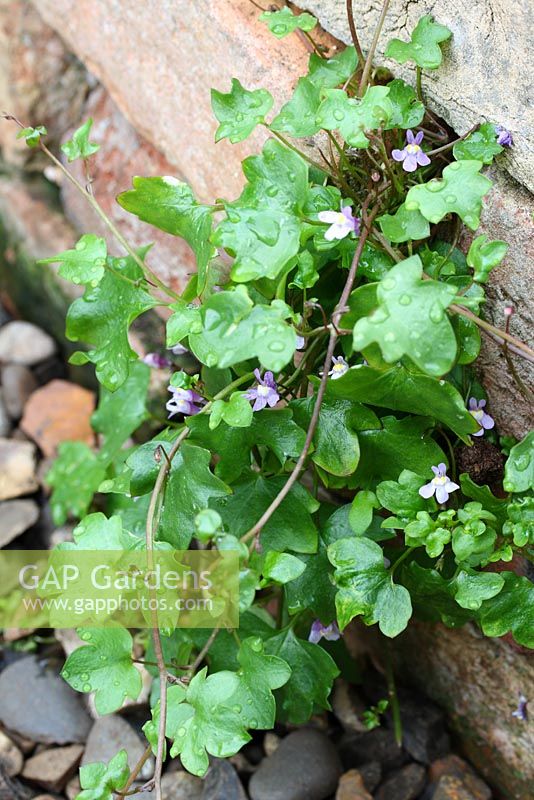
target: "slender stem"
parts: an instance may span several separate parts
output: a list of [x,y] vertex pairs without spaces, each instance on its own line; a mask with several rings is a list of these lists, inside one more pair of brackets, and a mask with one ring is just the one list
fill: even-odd
[[353,6],[353,0],[346,0],[346,6],[348,22],[351,35],[358,58],[358,66],[363,66],[365,59],[359,41],[354,19]]
[[453,141],[447,144],[433,150],[427,152],[427,156],[432,156],[450,149],[456,144],[464,140],[479,128],[479,124],[476,124],[469,129],[465,134]]
[[115,791],[115,794],[120,797],[124,797],[128,795],[128,791],[139,774],[142,768],[150,756],[152,751],[151,745],[149,744],[131,772],[129,777],[124,787],[119,791]]
[[358,93],[359,97],[363,97],[368,84],[373,59],[380,35],[387,13],[390,4],[390,0],[384,0],[384,1],[381,13],[367,57],[364,67]]
[[391,651],[391,644],[386,641],[386,677],[388,689],[388,694],[390,706],[392,713],[394,733],[396,742],[400,748],[402,745],[402,723],[400,711],[400,707],[396,688]]
[[416,88],[417,96],[420,101],[423,101],[422,84],[422,70],[420,66],[416,66]]
[[407,547],[400,557],[396,560],[392,567],[390,573],[390,577],[393,581],[393,577],[398,567],[411,553],[416,547]]
[[291,150],[296,153],[313,166],[323,172],[326,172],[335,182],[336,176],[325,170],[324,166],[317,162],[295,146],[281,134],[271,129],[268,124],[262,123],[278,140]]
[[201,664],[215,640],[220,631],[220,628],[214,628],[205,644],[198,654],[190,669],[190,673],[194,674],[198,668]]

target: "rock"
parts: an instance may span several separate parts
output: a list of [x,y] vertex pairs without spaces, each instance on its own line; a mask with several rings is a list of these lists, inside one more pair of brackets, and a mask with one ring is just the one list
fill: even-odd
[[203,791],[201,796],[201,800],[247,800],[247,796],[235,769],[228,761],[221,759],[213,759],[207,774],[204,780]]
[[80,744],[73,745],[45,750],[27,760],[22,771],[22,778],[47,790],[60,792],[76,770],[84,749]]
[[336,800],[373,800],[372,795],[368,792],[361,774],[356,769],[352,769],[342,775],[335,795]]
[[33,656],[29,656],[12,663],[0,673],[0,720],[6,728],[34,741],[49,744],[63,744],[84,742],[90,729],[91,719],[84,709],[80,698],[55,671],[39,661]]
[[429,780],[434,783],[444,776],[451,776],[459,779],[471,793],[476,800],[491,800],[492,793],[490,789],[481,778],[477,775],[469,764],[458,756],[454,754],[451,754],[446,757],[435,761],[431,765],[429,771]]
[[14,777],[20,773],[23,765],[23,757],[22,753],[13,741],[2,731],[0,731],[0,764],[5,773],[10,777]]
[[12,427],[12,423],[5,404],[4,399],[3,392],[0,388],[0,437],[7,437],[11,431]]
[[273,755],[263,761],[249,782],[249,793],[252,800],[323,800],[335,791],[342,770],[338,754],[332,742],[320,731],[305,728],[295,731],[284,738]]
[[202,800],[203,781],[197,777],[184,771],[174,771],[170,773],[168,771],[163,775],[161,783],[162,793],[162,800]]
[[15,779],[10,778],[5,772],[0,762],[0,796],[1,800],[26,800],[30,800],[33,794],[28,788]]
[[358,771],[363,779],[365,787],[369,792],[373,792],[380,782],[382,775],[382,769],[380,763],[377,761],[372,761],[358,766]]
[[65,793],[68,799],[69,800],[73,800],[77,797],[81,790],[81,787],[78,775],[75,775],[67,784],[65,789]]
[[57,447],[62,441],[77,440],[92,444],[94,440],[94,434],[90,424],[90,419],[95,407],[95,398],[93,393],[75,384],[61,380],[54,380],[33,393],[26,404],[20,426],[25,433],[36,442],[45,456],[50,457],[57,455]]
[[427,764],[436,759],[447,754],[450,750],[450,740],[445,728],[445,717],[443,711],[434,704],[410,693],[402,693],[400,697],[400,706],[402,725],[403,746],[415,761]]
[[1,368],[1,378],[3,389],[3,395],[5,406],[11,419],[16,421],[21,417],[26,403],[32,393],[37,387],[37,383],[35,378],[28,368],[22,365],[14,364],[7,364]]
[[431,796],[431,800],[475,800],[476,795],[472,794],[462,780],[454,776],[446,775],[440,778],[434,791]]
[[0,330],[0,361],[9,364],[17,364],[29,367],[45,360],[55,353],[56,345],[53,339],[46,333],[38,327],[30,322],[16,320],[7,323]]
[[37,491],[38,483],[35,476],[35,446],[28,442],[21,442],[0,438],[0,500],[14,498]]
[[401,766],[404,760],[401,748],[397,745],[393,732],[384,728],[376,728],[370,731],[360,734],[345,735],[340,739],[339,750],[344,766],[348,769],[354,766],[358,767],[370,761],[378,761],[384,770],[388,770]]
[[266,757],[272,756],[277,749],[281,742],[281,738],[272,732],[268,731],[264,736],[263,745]]
[[332,709],[334,713],[346,732],[364,732],[366,729],[362,721],[362,715],[365,710],[365,705],[358,696],[354,688],[347,682],[342,679],[337,679],[334,686],[333,694],[331,699]]
[[33,500],[26,499],[24,500],[11,500],[0,503],[0,518],[1,522],[0,533],[0,547],[4,547],[19,535],[30,528],[39,519],[39,508]]
[[33,798],[33,800],[58,800],[58,795],[45,794],[41,794]]
[[426,779],[426,770],[418,764],[413,763],[406,766],[389,776],[384,783],[382,783],[375,796],[376,800],[415,800],[424,788]]
[[[144,753],[145,745],[133,728],[124,718],[116,714],[112,714],[97,719],[90,731],[82,761],[82,765],[95,762],[108,762],[120,749],[125,749],[128,754],[128,763],[131,770]],[[154,761],[151,756],[141,770],[140,777],[145,780],[149,779],[152,775],[154,770]]]

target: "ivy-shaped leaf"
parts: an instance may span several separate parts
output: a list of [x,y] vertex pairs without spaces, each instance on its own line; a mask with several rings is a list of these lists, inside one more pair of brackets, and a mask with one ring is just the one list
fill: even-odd
[[387,130],[398,128],[409,129],[417,127],[422,121],[425,113],[424,104],[417,97],[413,88],[400,79],[392,80],[388,85],[389,91],[388,98],[392,105],[392,113],[388,123],[385,128]]
[[92,550],[104,550],[119,551],[135,549],[142,540],[123,528],[122,518],[118,515],[107,518],[102,512],[96,512],[88,515],[77,525],[73,532],[73,542],[68,541],[60,543],[57,547],[58,550],[71,550],[75,551]]
[[495,125],[491,123],[483,123],[477,130],[472,133],[465,139],[455,144],[453,148],[453,155],[456,160],[475,160],[480,161],[485,164],[492,164],[494,157],[505,149],[497,143],[497,134],[495,130]]
[[516,641],[525,647],[534,648],[534,585],[527,577],[520,577],[511,572],[502,572],[501,576],[504,580],[504,586],[497,596],[483,602],[479,612],[479,621],[485,636],[500,637],[511,631]]
[[391,638],[396,636],[405,629],[412,614],[412,606],[408,590],[403,586],[393,583],[391,576],[385,567],[382,547],[364,536],[351,539],[342,539],[330,545],[328,549],[328,557],[336,569],[334,576],[338,591],[336,598],[336,605],[339,625],[342,630],[355,616],[362,616],[363,622],[367,625],[378,623],[382,633]]
[[534,431],[531,431],[523,440],[512,447],[508,458],[505,465],[505,474],[503,484],[505,490],[509,492],[524,492],[534,489]]
[[[132,258],[108,258],[113,271],[107,271],[97,287],[87,288],[82,298],[77,299],[70,307],[67,316],[66,334],[70,341],[85,341],[96,348],[82,354],[83,358],[77,359],[77,363],[91,362],[95,364],[97,378],[109,391],[113,391],[123,384],[128,375],[130,361],[136,357],[128,342],[128,331],[132,322],[143,313],[156,305],[157,301],[148,294],[142,287],[130,282],[140,280],[143,276],[141,269]],[[139,252],[142,258],[146,249]],[[125,276],[129,281],[121,279]]]
[[82,791],[76,796],[76,800],[112,800],[116,792],[124,787],[130,775],[130,770],[128,764],[128,755],[126,750],[122,749],[106,764],[102,762],[97,762],[86,764],[80,767],[80,784]]
[[347,46],[342,51],[338,52],[330,58],[326,59],[314,53],[310,54],[307,78],[315,85],[319,88],[334,88],[342,84],[352,76],[356,69],[358,64],[358,59],[354,46]]
[[47,130],[45,126],[39,126],[35,127],[26,127],[19,131],[16,136],[17,139],[24,139],[26,144],[30,148],[35,148],[39,145],[41,137],[47,135]]
[[378,307],[370,316],[358,320],[354,328],[353,344],[356,349],[361,350],[373,342],[378,342],[386,362],[394,363],[407,354],[422,371],[434,376],[439,376],[449,371],[453,365],[457,350],[456,339],[445,309],[451,304],[456,293],[456,287],[431,280],[422,280],[423,269],[419,256],[413,256],[394,266],[379,284],[377,289]]
[[132,182],[134,189],[119,194],[116,201],[127,211],[135,215],[140,219],[170,234],[182,237],[191,247],[197,260],[198,280],[197,292],[201,293],[205,285],[207,265],[213,254],[213,247],[209,241],[212,225],[212,208],[197,202],[190,187],[172,176],[162,177],[134,177]]
[[430,227],[428,222],[418,210],[408,211],[404,202],[399,207],[394,215],[385,214],[378,218],[378,222],[381,228],[383,233],[390,242],[397,243],[427,238],[430,234]]
[[228,401],[222,400],[217,400],[213,402],[209,418],[209,422],[210,428],[214,429],[223,421],[232,427],[249,427],[252,422],[253,416],[252,406],[245,392],[234,392],[230,397]]
[[439,44],[450,38],[451,32],[446,26],[435,23],[430,15],[425,15],[419,19],[408,43],[396,38],[389,42],[384,55],[403,65],[406,61],[413,60],[421,69],[437,69],[442,63],[442,52]]
[[400,474],[397,481],[384,481],[378,484],[376,491],[377,497],[383,507],[399,517],[404,518],[415,518],[418,512],[424,511],[427,506],[427,501],[419,495],[419,489],[426,480],[410,470],[405,469]]
[[266,11],[260,15],[259,19],[267,24],[270,31],[275,37],[280,39],[299,29],[309,33],[317,25],[317,19],[310,14],[305,12],[298,14],[294,14],[286,5],[278,11]]
[[106,468],[86,443],[74,441],[60,443],[58,450],[58,455],[46,476],[46,482],[53,490],[50,501],[53,522],[57,525],[64,525],[69,515],[81,519],[86,513],[94,495],[105,476]]
[[278,657],[264,652],[264,643],[260,637],[250,637],[242,641],[238,654],[238,659],[240,667],[237,674],[240,679],[239,686],[231,701],[235,708],[240,707],[239,715],[245,727],[255,729],[269,729],[273,727],[275,722],[276,704],[272,691],[285,685],[291,676],[291,669],[285,661]]
[[321,100],[319,87],[308,78],[304,77],[299,79],[293,97],[281,109],[279,113],[269,125],[272,130],[285,133],[296,138],[302,138],[314,135],[320,128],[316,121],[317,113]]
[[469,228],[476,230],[480,223],[480,216],[483,196],[490,190],[492,183],[487,177],[479,174],[483,165],[481,161],[471,160],[463,160],[448,165],[443,171],[442,179],[433,179],[427,183],[413,186],[409,189],[405,203],[406,209],[410,211],[419,210],[426,219],[433,223],[439,223],[447,214],[456,213]]
[[365,149],[369,147],[369,140],[365,135],[365,131],[377,129],[389,122],[393,111],[393,106],[389,98],[390,87],[380,86],[370,86],[362,99],[349,98],[344,90],[338,89],[332,89],[325,91],[323,100],[317,114],[317,122],[320,127],[329,130],[339,130],[346,143],[354,147]]
[[478,610],[481,606],[484,600],[490,599],[498,595],[504,585],[504,579],[501,575],[494,573],[479,573],[472,571],[461,570],[454,581],[455,595],[456,602],[463,608],[471,610]]
[[231,143],[237,143],[247,138],[257,125],[265,121],[265,116],[270,110],[274,102],[270,93],[264,89],[249,91],[242,86],[239,80],[233,78],[230,92],[226,94],[212,89],[211,98],[213,112],[220,124],[215,135],[215,142],[228,137]]
[[93,155],[100,149],[100,145],[89,141],[89,136],[93,123],[93,119],[89,118],[84,124],[75,131],[71,139],[61,145],[61,150],[67,157],[69,162],[79,159],[86,159]]
[[107,247],[104,239],[91,234],[84,234],[72,250],[68,250],[51,257],[39,260],[37,264],[60,263],[58,270],[59,275],[75,284],[89,285],[93,287],[97,286],[104,274],[106,265],[107,253]]
[[250,156],[243,161],[242,168],[247,182],[239,198],[231,204],[233,208],[254,208],[261,210],[266,208],[295,213],[300,212],[308,198],[308,165],[302,157],[274,139],[268,139],[264,145],[261,154]]
[[179,343],[190,333],[201,330],[200,313],[199,307],[188,303],[182,300],[178,300],[169,306],[173,313],[166,322],[166,344],[169,349]]
[[67,659],[62,671],[62,676],[73,689],[84,693],[95,692],[95,706],[98,714],[108,714],[120,708],[127,697],[136,700],[142,688],[141,674],[132,662],[132,653],[133,641],[129,632],[123,628],[93,628],[78,630],[79,635],[87,644],[74,650]]
[[279,552],[271,549],[266,555],[263,561],[262,571],[265,585],[271,582],[283,585],[292,581],[299,577],[305,571],[305,564],[301,559],[288,553]]
[[486,283],[492,269],[499,265],[507,253],[509,246],[506,242],[500,240],[488,241],[487,235],[483,234],[474,239],[471,244],[467,256],[467,263],[474,271],[473,279],[479,283]]

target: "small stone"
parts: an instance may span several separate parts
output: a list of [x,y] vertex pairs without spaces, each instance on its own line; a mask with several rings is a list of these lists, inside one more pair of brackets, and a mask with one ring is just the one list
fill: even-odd
[[45,789],[52,791],[61,791],[75,772],[84,750],[83,745],[73,745],[45,750],[27,760],[22,771],[22,778]]
[[440,778],[447,775],[460,779],[476,800],[491,800],[492,792],[485,782],[478,776],[469,764],[457,755],[451,754],[446,757],[435,761],[431,764],[429,772],[429,780],[433,783],[439,781]]
[[39,508],[33,500],[27,499],[23,500],[11,500],[0,503],[0,518],[1,522],[0,533],[0,547],[3,548],[19,535],[29,529],[36,522],[39,517]]
[[277,749],[281,741],[280,737],[272,732],[267,732],[264,737],[263,744],[264,751],[267,757],[272,756]]
[[369,792],[373,792],[380,782],[382,775],[382,769],[380,763],[377,761],[371,761],[358,767],[358,771],[362,777],[366,788]]
[[[97,719],[90,731],[82,761],[82,765],[97,762],[107,762],[123,748],[128,752],[128,763],[131,770],[142,756],[145,749],[145,745],[134,729],[124,718],[117,714],[112,714]],[[142,779],[147,780],[152,776],[154,769],[154,761],[151,756],[142,768],[140,775]]]
[[204,780],[203,791],[201,796],[201,800],[247,800],[246,794],[236,771],[232,765],[227,761],[223,759],[213,759],[209,769]]
[[67,784],[65,788],[65,793],[68,799],[69,800],[75,800],[75,799],[81,791],[81,787],[79,779],[79,775],[75,775]]
[[58,446],[62,441],[78,440],[92,445],[94,438],[94,434],[90,424],[90,419],[95,407],[94,394],[81,386],[62,380],[54,380],[33,393],[26,404],[20,425],[22,430],[37,443],[46,458],[56,456]]
[[376,800],[415,800],[423,790],[426,780],[426,772],[425,768],[418,764],[413,763],[404,767],[391,775],[380,787],[375,796]]
[[431,702],[407,693],[402,695],[400,704],[402,723],[403,746],[413,759],[422,763],[428,764],[432,761],[445,755],[450,751],[450,740],[445,728],[445,717],[443,711]]
[[58,795],[45,794],[41,794],[33,798],[33,800],[58,800]]
[[364,732],[366,729],[362,721],[362,715],[366,707],[350,684],[342,679],[338,679],[335,683],[333,694],[331,699],[333,712],[343,727],[346,732]]
[[14,777],[20,773],[23,765],[23,756],[21,751],[11,739],[2,731],[0,731],[0,764],[6,774],[10,777]]
[[385,771],[400,767],[404,762],[405,758],[401,749],[396,742],[393,732],[387,729],[379,727],[361,734],[344,735],[341,739],[339,745],[340,756],[346,769],[358,767],[371,761],[378,761]]
[[37,383],[33,375],[27,367],[15,364],[10,364],[2,367],[1,372],[1,380],[3,388],[3,397],[5,406],[11,419],[15,421],[19,420],[22,415],[25,405],[31,394],[37,387]]
[[274,754],[263,761],[249,782],[249,793],[252,800],[323,800],[335,792],[342,770],[337,750],[327,736],[318,730],[305,728],[294,732],[283,739]]
[[12,423],[5,404],[3,392],[0,388],[0,437],[6,437],[10,434],[12,427]]
[[4,770],[2,765],[0,762],[0,800],[29,800],[33,796],[33,792],[30,792],[28,788],[15,779],[10,778]]
[[170,773],[168,771],[163,775],[161,783],[162,795],[163,800],[201,800],[203,788],[203,781],[199,778],[184,771],[174,771]]
[[39,486],[35,474],[35,456],[36,450],[34,444],[27,442],[21,442],[0,438],[0,500],[4,500],[35,492]]
[[461,779],[451,775],[444,775],[439,780],[431,797],[432,800],[476,800],[476,795],[472,793]]
[[45,360],[56,352],[56,342],[46,333],[38,327],[29,322],[16,320],[9,322],[0,329],[0,362],[30,366]]
[[367,790],[362,776],[358,770],[352,769],[342,775],[338,787],[335,798],[337,800],[373,800],[372,796]]
[[34,656],[28,656],[13,662],[0,673],[0,720],[7,729],[38,742],[49,744],[63,744],[85,742],[90,729],[91,720],[84,708],[78,694],[72,690],[56,671],[47,666],[45,662],[37,660]]

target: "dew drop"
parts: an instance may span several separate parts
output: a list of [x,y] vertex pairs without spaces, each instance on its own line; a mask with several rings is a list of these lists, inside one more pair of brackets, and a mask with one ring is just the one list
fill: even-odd
[[67,681],[70,676],[70,675],[69,671],[64,669],[61,673],[62,677]]
[[431,321],[435,323],[439,323],[443,320],[444,314],[442,308],[438,304],[434,303],[430,309],[429,316]]
[[385,341],[389,342],[393,342],[396,340],[396,336],[395,333],[391,332],[387,332],[384,337]]
[[283,24],[277,24],[272,28],[272,32],[276,35],[282,36],[283,35],[287,32],[287,26]]
[[249,727],[252,729],[254,729],[258,727],[258,720],[253,718],[249,720]]
[[339,109],[335,109],[333,113],[334,118],[338,121],[342,121],[345,117],[345,113]]
[[278,353],[282,352],[285,348],[283,342],[277,341],[276,340],[269,343],[268,346],[269,351],[276,353]]
[[84,683],[82,687],[83,692],[87,693],[90,692],[92,688],[90,684],[88,683]]
[[427,187],[429,191],[434,192],[432,193],[439,192],[443,188],[443,184],[437,180],[433,180],[428,183]]
[[186,728],[184,727],[179,727],[176,733],[177,738],[184,737],[186,734]]
[[412,330],[409,335],[409,338],[415,341],[416,340],[420,339],[420,335],[419,331],[415,330]]
[[82,673],[80,677],[80,679],[84,682],[88,681],[89,679],[89,674],[87,673]]
[[460,162],[453,162],[446,168],[451,171],[456,171],[460,169],[462,167],[461,166]]
[[394,278],[390,277],[382,281],[381,285],[384,290],[389,291],[393,290],[396,286],[396,281]]
[[447,195],[446,195],[445,199],[448,204],[452,204],[457,202],[457,198],[455,195],[451,194]]
[[278,189],[279,188],[274,185],[270,185],[266,190],[266,194],[270,197],[275,197],[278,193]]
[[86,242],[82,240],[76,244],[76,249],[78,250],[82,250],[86,249]]
[[407,294],[403,294],[399,299],[399,303],[404,306],[410,305],[412,301],[411,295]]
[[515,463],[516,469],[519,471],[525,471],[529,467],[531,459],[528,454],[522,454],[516,458]]
[[[90,641],[92,637],[91,633],[86,631],[82,633],[81,632],[80,638],[84,641]],[[80,531],[79,529],[79,533],[85,533],[85,528]]]
[[233,711],[238,714],[241,713],[242,709],[243,708],[239,705],[235,705],[234,707],[233,705]]
[[261,652],[262,648],[262,643],[260,638],[256,637],[250,642],[250,646],[253,651],[257,652]]

